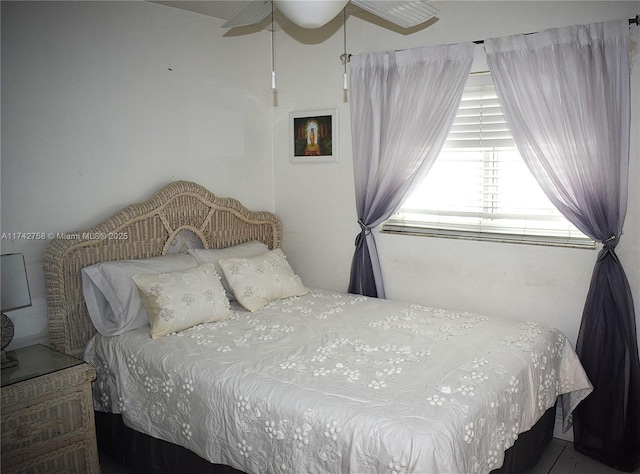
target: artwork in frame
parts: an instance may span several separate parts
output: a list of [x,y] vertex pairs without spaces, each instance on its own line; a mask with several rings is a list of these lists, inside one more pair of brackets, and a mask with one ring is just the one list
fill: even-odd
[[290,113],[290,154],[290,161],[296,163],[322,163],[338,161],[337,146],[338,121],[336,109],[326,109],[313,111],[295,112]]

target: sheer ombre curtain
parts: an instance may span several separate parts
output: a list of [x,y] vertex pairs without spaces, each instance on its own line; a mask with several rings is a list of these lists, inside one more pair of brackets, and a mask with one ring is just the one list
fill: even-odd
[[375,53],[352,56],[350,63],[350,99],[357,213],[361,230],[357,237],[349,287],[350,292],[370,296],[385,297],[379,260],[372,230],[397,210],[414,185],[422,180],[439,154],[454,119],[473,60],[473,43],[418,48],[395,52]]
[[574,415],[575,446],[578,450],[618,469],[631,471],[640,465],[640,369],[633,302],[630,287],[615,249],[622,235],[627,203],[630,119],[630,74],[628,58],[628,20],[555,29],[530,35],[522,35],[485,41],[489,67],[508,123],[519,151],[545,193],[569,221],[591,238],[604,244],[596,262],[583,313],[576,349],[594,388],[594,392],[581,403]]

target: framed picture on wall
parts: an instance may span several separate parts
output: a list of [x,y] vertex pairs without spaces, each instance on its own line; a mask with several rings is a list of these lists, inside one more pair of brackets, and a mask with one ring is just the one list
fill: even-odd
[[338,124],[337,109],[320,110],[297,112],[291,112],[290,117],[290,161],[296,163],[322,163],[338,161]]

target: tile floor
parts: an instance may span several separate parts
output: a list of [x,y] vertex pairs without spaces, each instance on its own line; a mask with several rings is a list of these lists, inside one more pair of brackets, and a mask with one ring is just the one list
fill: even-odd
[[[550,444],[543,453],[542,457],[534,469],[529,470],[524,474],[620,474],[620,471],[608,467],[575,451],[571,442],[561,440],[554,438]],[[135,474],[126,468],[121,466],[102,454],[100,452],[101,466],[103,474]],[[638,469],[632,474],[640,474],[640,469]]]
[[[574,450],[573,443],[554,438],[550,444],[543,453],[539,462],[533,469],[526,471],[526,474],[620,474],[621,471],[606,466],[588,457],[581,454]],[[640,469],[638,469],[632,474],[640,474]]]

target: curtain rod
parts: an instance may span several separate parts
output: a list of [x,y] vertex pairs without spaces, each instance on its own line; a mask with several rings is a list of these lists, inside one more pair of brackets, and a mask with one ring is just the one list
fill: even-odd
[[[630,26],[634,24],[640,26],[640,15],[639,13],[636,17],[628,19],[629,25]],[[475,40],[477,41],[472,41],[472,43],[480,45],[480,44],[484,44],[485,40]],[[351,58],[352,54],[346,54],[346,55],[349,59],[346,59],[347,62],[350,58]],[[397,51],[395,52],[403,51],[403,49],[399,49],[394,51]],[[525,33],[528,34],[536,34],[534,33]]]
[[[630,26],[634,24],[636,25],[640,25],[640,14],[635,17],[628,20]],[[472,42],[475,44],[484,44],[485,40],[477,40]],[[528,33],[531,34],[533,33]]]

